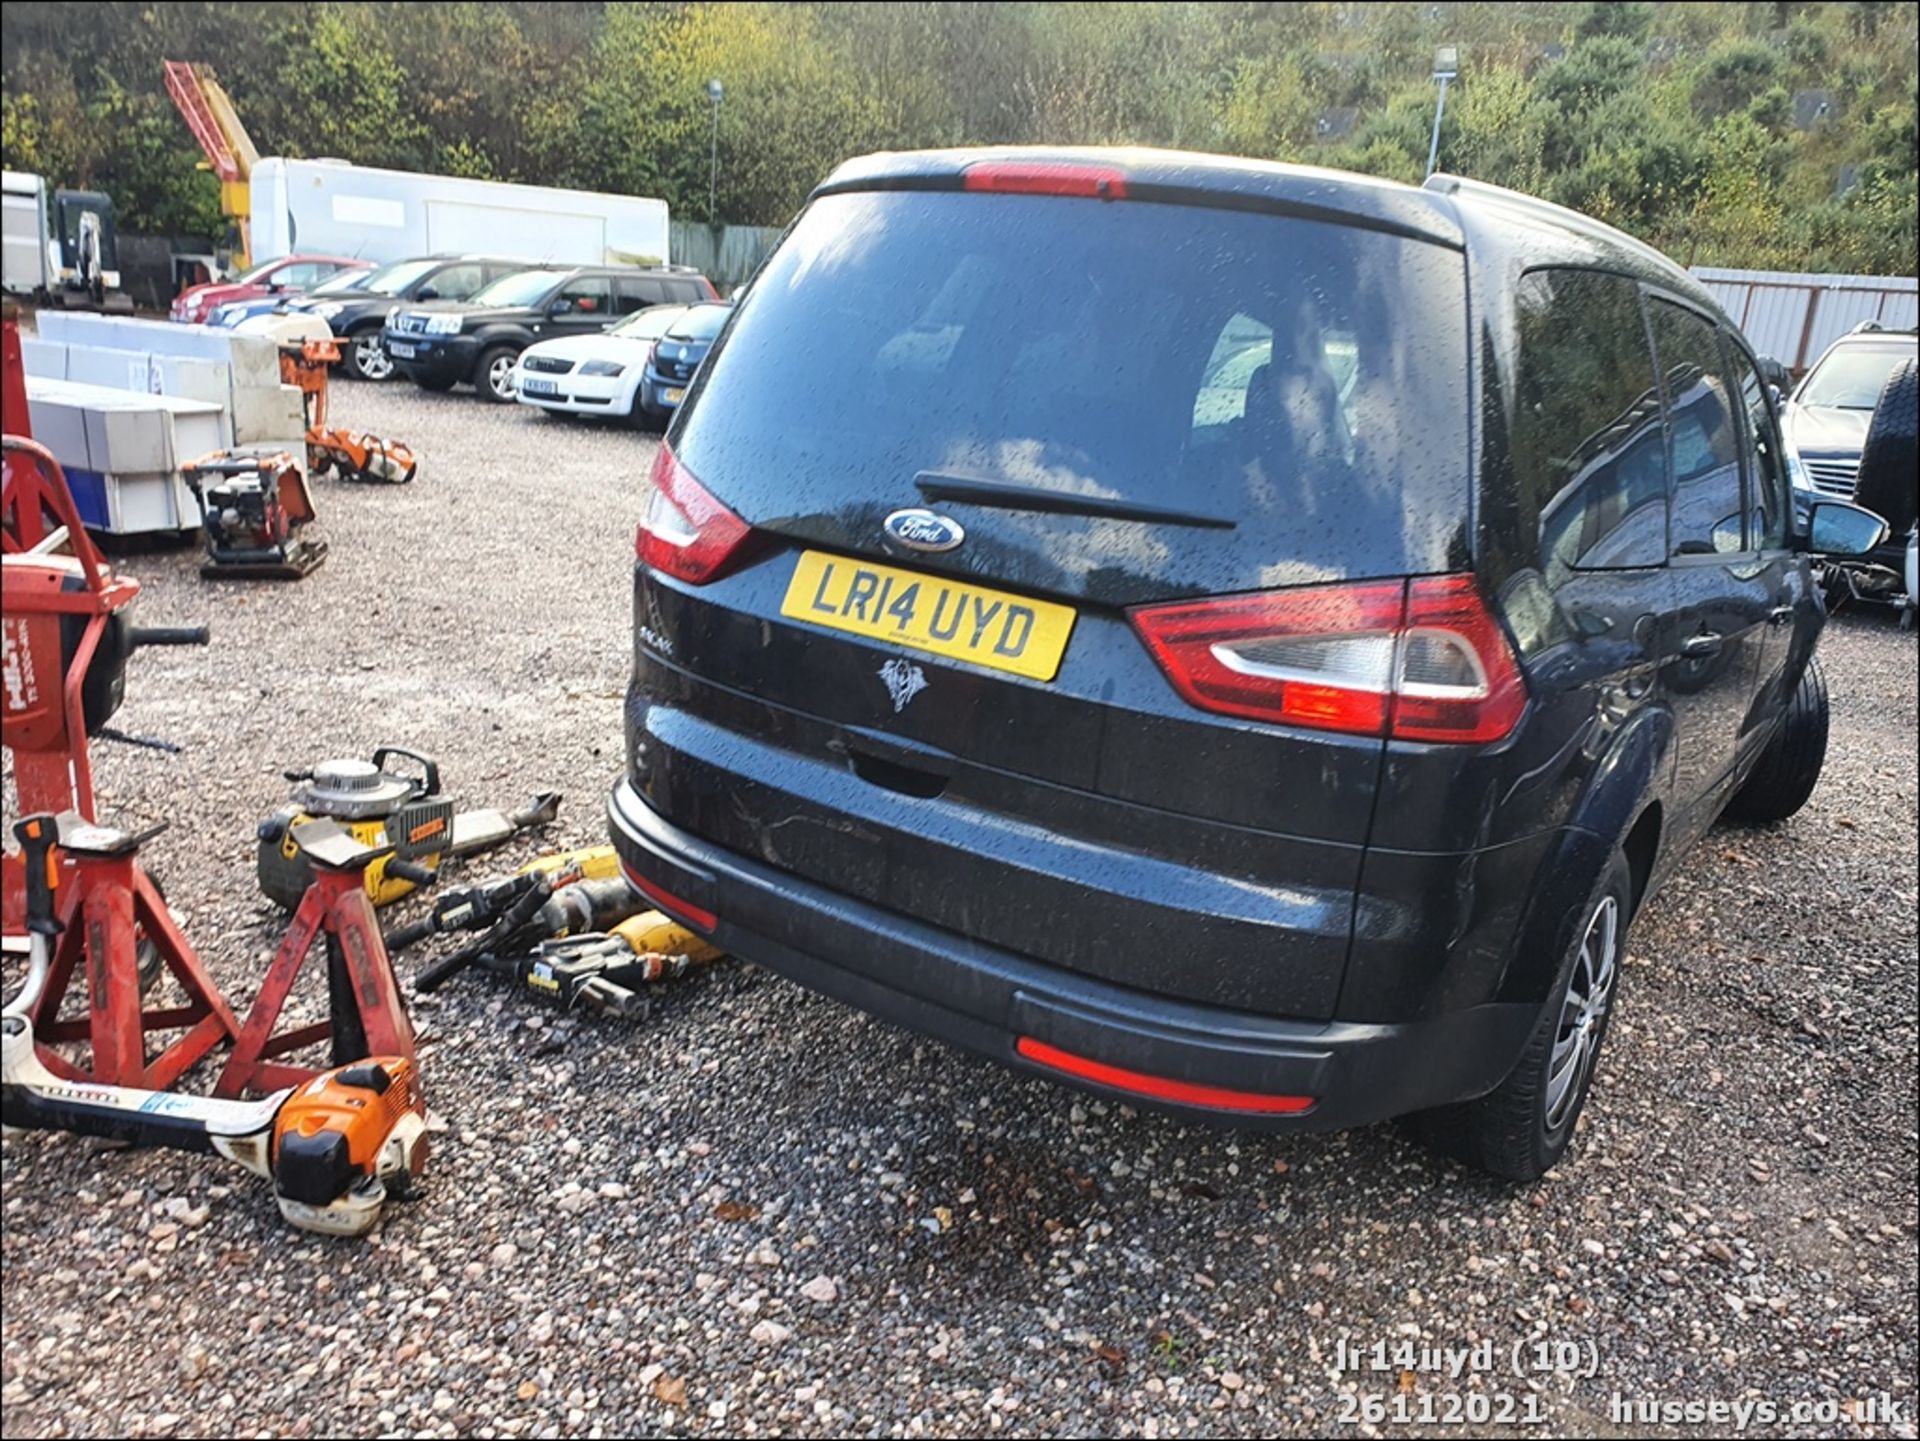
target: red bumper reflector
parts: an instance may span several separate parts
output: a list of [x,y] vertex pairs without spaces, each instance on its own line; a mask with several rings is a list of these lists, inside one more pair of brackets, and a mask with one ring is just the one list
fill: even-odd
[[1017,1039],[1016,1050],[1023,1057],[1035,1063],[1091,1082],[1161,1100],[1218,1110],[1281,1114],[1297,1114],[1311,1110],[1317,1098],[1256,1093],[1174,1080],[1117,1067],[1079,1056],[1024,1036]]
[[717,916],[712,912],[696,906],[675,895],[664,888],[642,877],[623,861],[620,867],[627,880],[642,894],[675,919],[682,920],[703,931],[712,931],[717,925]]

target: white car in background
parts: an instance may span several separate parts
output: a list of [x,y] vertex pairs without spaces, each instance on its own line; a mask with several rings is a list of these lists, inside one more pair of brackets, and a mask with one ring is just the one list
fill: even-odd
[[637,311],[604,332],[538,342],[521,352],[511,381],[519,403],[547,411],[566,414],[612,416],[643,426],[654,422],[639,400],[643,378],[656,342],[690,307],[666,303]]

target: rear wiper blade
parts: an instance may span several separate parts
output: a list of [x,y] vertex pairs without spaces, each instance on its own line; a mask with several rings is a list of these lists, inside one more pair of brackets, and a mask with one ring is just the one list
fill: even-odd
[[1233,529],[1238,523],[1231,518],[1140,503],[1117,498],[1068,493],[1009,482],[988,480],[924,471],[915,478],[915,487],[929,500],[947,500],[995,508],[1078,515],[1204,528]]

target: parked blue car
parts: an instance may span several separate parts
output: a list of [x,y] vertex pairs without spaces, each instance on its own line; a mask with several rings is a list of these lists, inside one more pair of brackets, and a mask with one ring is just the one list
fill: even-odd
[[733,311],[730,303],[693,304],[655,344],[645,369],[640,394],[642,407],[648,416],[663,425],[680,405],[699,367]]
[[207,322],[210,326],[232,329],[251,318],[279,310],[310,310],[315,307],[308,302],[324,303],[327,298],[363,290],[368,280],[378,273],[377,269],[364,268],[339,272],[300,295],[272,294],[218,305],[209,315]]

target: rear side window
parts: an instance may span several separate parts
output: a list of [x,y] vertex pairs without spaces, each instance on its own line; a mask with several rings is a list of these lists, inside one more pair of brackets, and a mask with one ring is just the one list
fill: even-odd
[[619,315],[627,315],[664,301],[667,297],[666,287],[660,282],[652,279],[621,277],[616,280],[615,303]]
[[1750,548],[1777,550],[1785,545],[1790,504],[1790,484],[1782,457],[1782,445],[1763,382],[1753,365],[1737,347],[1730,344],[1726,347],[1732,371],[1739,379],[1745,424],[1744,441],[1749,473],[1748,492],[1751,501],[1747,536]]
[[1660,401],[1637,285],[1625,277],[1583,270],[1545,269],[1526,274],[1517,292],[1518,352],[1510,448],[1522,515],[1535,518],[1540,539],[1539,568],[1552,586],[1575,571],[1659,566],[1667,555],[1667,484]]
[[565,285],[556,296],[553,309],[555,313],[605,316],[611,311],[611,286],[608,276],[589,276],[578,278]]
[[1730,386],[1716,328],[1701,316],[1655,298],[1649,302],[1649,316],[1670,417],[1670,458],[1673,500],[1671,551],[1676,556],[1738,553],[1746,547],[1739,441],[1734,392]]
[[427,284],[441,299],[466,300],[485,284],[485,268],[477,263],[461,263],[444,268],[429,279]]
[[[1447,568],[1462,553],[1469,476],[1464,261],[1456,250],[1332,223],[1194,206],[970,193],[888,192],[825,196],[811,205],[762,269],[681,422],[675,445],[694,474],[749,520],[793,516],[798,497],[812,515],[918,502],[914,479],[924,472],[1134,502],[1225,519],[1233,528],[1113,529],[1114,565],[1180,586],[1221,590]],[[1091,526],[1054,519],[1032,523],[1036,537]],[[1095,590],[1102,558],[1090,543],[1079,563]]]

